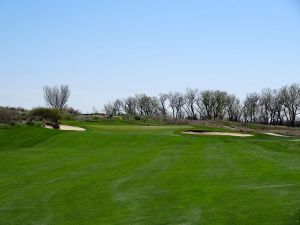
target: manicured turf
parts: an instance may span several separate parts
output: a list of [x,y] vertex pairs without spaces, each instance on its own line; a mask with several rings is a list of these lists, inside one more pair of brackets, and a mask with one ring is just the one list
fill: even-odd
[[233,137],[201,137],[181,134],[179,130],[189,129],[191,127],[177,126],[168,126],[148,127],[133,125],[97,125],[97,123],[79,124],[87,128],[87,132],[72,132],[48,130],[37,127],[19,127],[0,130],[0,225],[50,224],[59,225],[135,224],[142,225],[166,224],[259,225],[290,225],[299,224],[300,216],[300,143],[289,138],[274,137],[263,135],[245,138]]

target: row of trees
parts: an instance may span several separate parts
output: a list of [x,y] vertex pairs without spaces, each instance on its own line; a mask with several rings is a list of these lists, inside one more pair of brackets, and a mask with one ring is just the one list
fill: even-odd
[[157,97],[152,97],[145,94],[140,94],[122,99],[118,99],[113,102],[109,103],[104,106],[105,113],[110,116],[120,115],[141,116],[152,116],[177,119],[204,120],[216,119],[257,123],[276,125],[283,125],[296,126],[297,117],[300,113],[300,87],[297,83],[289,86],[285,86],[279,89],[264,89],[259,93],[254,92],[247,95],[243,102],[235,95],[219,90],[214,91],[210,90],[200,91],[197,89],[187,89],[185,93],[175,92],[170,92],[166,94],[161,94]]

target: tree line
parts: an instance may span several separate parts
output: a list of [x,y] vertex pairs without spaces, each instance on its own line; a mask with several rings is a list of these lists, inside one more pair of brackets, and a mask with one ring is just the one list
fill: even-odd
[[215,90],[207,90],[201,91],[197,89],[188,88],[184,93],[178,92],[174,92],[164,93],[154,97],[143,94],[139,94],[125,98],[116,100],[104,105],[105,113],[109,116],[121,115],[155,117],[179,119],[200,120],[208,120],[215,119],[233,121],[238,121],[248,123],[257,123],[269,125],[285,125],[293,127],[297,125],[297,119],[300,112],[300,84],[293,84],[277,89],[273,89],[267,88],[262,90],[258,93],[254,92],[247,94],[246,98],[242,102],[235,94],[230,94],[225,91]]

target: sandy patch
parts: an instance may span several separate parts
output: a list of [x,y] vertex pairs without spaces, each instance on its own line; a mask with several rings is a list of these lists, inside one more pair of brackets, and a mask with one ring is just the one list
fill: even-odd
[[288,187],[292,186],[296,186],[298,184],[286,184],[282,185],[273,185],[263,186],[257,187],[253,187],[253,189],[260,189],[275,188]]
[[225,132],[207,132],[191,131],[186,131],[182,133],[187,134],[197,135],[212,136],[225,136],[242,137],[251,137],[254,135],[248,134],[235,133]]
[[288,137],[288,136],[274,133],[264,133],[264,134],[272,136],[281,137]]
[[[60,126],[59,130],[70,131],[87,131],[83,128],[73,126],[65,125],[60,125]],[[50,129],[54,129],[52,126],[46,125],[45,128]]]

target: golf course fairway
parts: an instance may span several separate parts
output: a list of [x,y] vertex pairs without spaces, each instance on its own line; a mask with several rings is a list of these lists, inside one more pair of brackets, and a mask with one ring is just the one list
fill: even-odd
[[125,225],[188,224],[219,225],[295,225],[300,223],[300,143],[289,137],[278,137],[256,133],[251,137],[207,136],[198,136],[181,133],[187,129],[193,129],[193,126],[151,126],[125,125],[103,125],[79,122],[74,125],[85,128],[85,132],[51,130],[33,126],[19,126],[0,129],[0,225],[59,225],[103,225],[110,224]]

